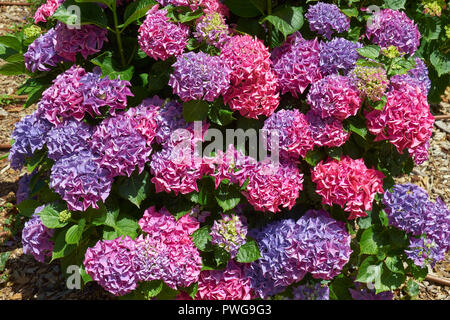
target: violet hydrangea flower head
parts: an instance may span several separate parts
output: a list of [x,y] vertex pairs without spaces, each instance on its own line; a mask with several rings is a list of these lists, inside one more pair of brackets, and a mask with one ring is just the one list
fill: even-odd
[[34,15],[34,20],[36,24],[39,22],[46,22],[46,18],[52,16],[57,9],[64,1],[65,0],[47,0],[47,2],[41,5],[36,11]]
[[180,129],[186,128],[187,124],[184,119],[182,111],[182,105],[176,101],[170,101],[164,104],[161,103],[159,111],[156,116],[157,129],[155,139],[156,142],[161,145],[166,146],[169,144],[171,135],[175,130]]
[[352,251],[350,247],[351,236],[347,233],[345,223],[334,220],[325,210],[310,210],[296,222],[291,232],[292,246],[285,250],[289,258],[293,259],[301,270],[311,273],[313,278],[329,280],[333,278],[341,272],[343,267],[349,260]]
[[165,60],[172,56],[177,56],[183,53],[187,43],[189,32],[189,28],[185,25],[178,23],[172,23],[166,15],[168,10],[164,9],[158,10],[159,5],[155,5],[146,13],[146,17],[139,29],[138,40],[140,48],[150,57],[156,60]]
[[138,268],[134,262],[134,258],[136,250],[136,244],[128,235],[122,239],[121,237],[111,240],[99,240],[95,246],[87,249],[83,263],[87,274],[88,274],[107,291],[117,296],[122,296],[136,289],[138,281],[137,274]]
[[247,228],[247,224],[245,216],[241,216],[234,214],[230,215],[226,215],[222,214],[222,218],[218,220],[215,220],[210,233],[211,237],[211,243],[225,249],[226,251],[230,253],[231,258],[235,257],[239,248],[246,242]]
[[51,69],[48,67],[55,67],[59,62],[63,60],[55,51],[55,43],[56,33],[54,27],[46,33],[40,36],[36,39],[28,46],[28,50],[24,55],[25,64],[26,68],[32,72],[41,71],[48,71]]
[[389,84],[385,68],[380,67],[358,66],[351,71],[350,75],[355,81],[359,91],[371,101],[378,101],[384,96]]
[[177,61],[173,64],[174,72],[170,75],[169,84],[173,89],[173,93],[179,96],[183,101],[196,100],[204,100],[212,102],[227,91],[230,85],[230,75],[231,71],[218,56],[210,56],[203,52],[188,52],[177,57]]
[[307,283],[307,284],[296,286],[298,287],[293,288],[293,300],[329,300],[329,287],[327,286],[323,286],[319,283]]
[[305,15],[309,23],[311,31],[316,32],[322,35],[328,39],[330,39],[332,35],[335,31],[339,33],[346,31],[350,28],[350,20],[344,13],[340,11],[339,7],[334,4],[330,4],[321,2],[318,3],[309,7],[307,12]]
[[86,60],[88,56],[99,52],[103,46],[104,42],[107,42],[107,30],[94,25],[82,25],[80,29],[69,29],[67,25],[61,22],[58,22],[55,28],[55,50],[58,55],[70,61],[75,62],[78,51]]
[[411,55],[417,50],[420,44],[420,34],[417,27],[411,19],[404,13],[406,12],[389,9],[384,9],[375,13],[369,22],[366,31],[368,39],[373,43],[378,45],[382,48],[386,48],[390,46],[396,46],[399,51]]
[[98,208],[97,202],[106,200],[109,195],[111,188],[113,182],[109,171],[98,164],[95,160],[95,156],[88,150],[83,150],[72,155],[59,159],[53,166],[51,170],[50,181],[50,187],[56,191],[66,202],[69,210],[78,211],[84,211],[90,206],[96,209]]
[[46,137],[48,132],[53,127],[37,110],[33,114],[26,116],[18,122],[16,124],[11,136],[14,142],[10,150],[8,159],[9,159],[11,167],[16,170],[20,170],[23,166],[27,157],[31,157],[35,151],[40,150],[44,147]]
[[306,118],[308,122],[310,129],[312,138],[314,145],[320,146],[337,147],[341,146],[350,138],[350,133],[344,130],[342,122],[332,117],[323,118],[318,115],[311,110],[306,113]]
[[322,117],[322,118],[333,117],[341,121],[351,116],[356,115],[362,103],[359,91],[352,79],[346,76],[334,75],[330,75],[313,84],[307,96],[307,101],[313,111]]
[[427,95],[431,87],[431,82],[428,75],[428,69],[424,61],[419,58],[415,58],[415,67],[407,72],[407,74],[397,75],[392,76],[390,79],[391,84],[400,84],[404,82],[414,85],[420,88],[425,95]]
[[61,158],[73,155],[80,151],[89,149],[88,142],[92,134],[92,127],[84,122],[79,122],[75,120],[66,120],[65,122],[51,129],[48,133],[46,139],[46,143],[48,150],[48,157],[56,162]]
[[323,75],[337,74],[341,70],[345,76],[352,69],[353,69],[360,54],[355,50],[364,46],[358,42],[353,42],[344,38],[335,38],[330,41],[321,42],[319,46],[320,50],[320,68]]
[[18,183],[18,187],[16,193],[16,202],[17,206],[19,204],[23,201],[29,198],[30,193],[29,184],[34,174],[34,172],[31,174],[26,174],[19,179]]
[[415,265],[422,267],[426,267],[430,264],[433,268],[437,262],[444,260],[445,255],[447,251],[447,248],[439,246],[436,242],[431,239],[428,239],[424,237],[419,238],[415,238],[411,237],[410,240],[409,250],[405,250],[407,257],[413,261]]
[[54,229],[50,229],[43,225],[39,214],[46,205],[41,206],[36,208],[34,213],[32,217],[26,222],[22,231],[22,240],[23,250],[24,254],[32,254],[36,260],[43,263],[46,257],[51,255],[53,248],[53,243],[51,240],[52,235],[53,237]]
[[224,270],[206,270],[201,272],[198,284],[198,290],[196,296],[196,300],[251,300],[253,295],[250,284],[250,279],[245,276],[244,265],[237,263],[232,260],[230,260]]
[[322,78],[320,67],[319,44],[317,39],[311,40],[307,40],[303,39],[300,33],[295,33],[288,37],[283,45],[272,53],[273,67],[275,74],[277,75],[282,94],[289,92],[295,97],[304,92],[309,85],[316,82]]
[[199,41],[203,41],[204,40],[207,44],[215,46],[219,49],[230,37],[229,28],[225,21],[224,17],[220,13],[214,12],[216,13],[207,14],[199,18],[196,23],[196,31],[193,36]]

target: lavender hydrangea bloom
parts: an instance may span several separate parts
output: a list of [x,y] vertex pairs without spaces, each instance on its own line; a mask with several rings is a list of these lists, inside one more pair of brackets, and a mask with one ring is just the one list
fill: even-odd
[[363,46],[361,43],[357,42],[356,43],[346,39],[342,38],[335,38],[330,41],[321,42],[319,46],[320,50],[320,67],[323,75],[327,75],[334,74],[338,73],[339,71],[343,71],[345,75],[354,68],[359,55],[356,49]]
[[196,100],[201,100],[212,101],[226,92],[230,85],[230,75],[231,71],[221,59],[217,56],[210,56],[203,52],[188,52],[177,57],[177,61],[173,64],[174,72],[170,75],[169,84],[173,89],[173,93],[178,95],[183,101]]
[[293,299],[296,300],[329,300],[329,287],[327,286],[323,286],[319,283],[311,284],[313,283],[309,283],[304,285],[299,285],[299,286],[293,289]]
[[330,4],[319,2],[317,4],[310,6],[305,16],[309,22],[311,31],[316,32],[324,36],[328,39],[330,39],[335,30],[339,33],[346,31],[350,28],[350,20],[345,14],[340,11],[339,7],[334,4]]
[[55,67],[59,62],[63,60],[60,56],[56,53],[54,43],[55,43],[56,33],[53,28],[46,33],[40,36],[29,45],[27,51],[24,55],[24,59],[26,68],[32,72],[41,71],[48,71],[50,70],[49,66]]
[[230,253],[231,258],[235,257],[239,248],[246,242],[247,229],[246,218],[243,216],[233,215],[231,216],[222,214],[222,219],[215,220],[211,230],[210,234],[212,238],[211,243],[225,249],[226,251]]
[[92,134],[92,128],[86,123],[73,120],[69,120],[51,129],[48,133],[46,140],[46,144],[48,149],[48,157],[57,162],[60,158],[73,155],[82,150],[88,149],[88,141]]
[[25,159],[32,156],[35,151],[43,148],[48,131],[51,129],[52,125],[37,112],[35,112],[31,115],[25,116],[23,119],[15,124],[15,128],[12,133],[11,138],[15,141],[10,150],[9,159],[12,168],[19,171],[25,163]]
[[447,249],[448,248],[438,246],[438,245],[435,241],[422,237],[418,239],[416,238],[411,238],[410,241],[409,250],[405,250],[406,255],[418,266],[424,267],[430,264],[433,268],[436,263],[441,261],[444,259]]
[[428,75],[428,69],[424,61],[419,58],[415,58],[415,67],[407,72],[407,74],[397,75],[392,76],[390,79],[391,84],[399,84],[403,82],[409,83],[414,85],[420,88],[425,95],[427,95],[431,87],[431,81]]
[[80,211],[85,211],[90,205],[93,208],[98,208],[97,202],[100,200],[105,201],[111,191],[112,179],[109,171],[99,166],[91,152],[87,150],[83,150],[73,155],[59,159],[52,167],[50,179],[50,187],[54,189],[66,202],[69,210]]
[[448,251],[450,248],[450,210],[445,203],[441,198],[437,198],[435,202],[429,202],[427,208],[430,213],[431,219],[425,220],[425,224],[422,231],[429,238],[436,242],[441,249]]
[[182,105],[175,101],[170,101],[164,105],[164,106],[157,115],[156,120],[158,126],[156,134],[155,139],[157,143],[163,145],[167,145],[170,140],[171,133],[177,129],[181,128],[185,128],[187,124],[184,119],[182,112]]
[[36,260],[43,263],[45,259],[45,257],[50,256],[53,249],[53,242],[50,240],[54,233],[54,229],[50,229],[43,225],[39,214],[46,205],[41,206],[36,208],[34,213],[30,220],[27,221],[22,231],[22,238],[23,252],[26,254],[32,254]]

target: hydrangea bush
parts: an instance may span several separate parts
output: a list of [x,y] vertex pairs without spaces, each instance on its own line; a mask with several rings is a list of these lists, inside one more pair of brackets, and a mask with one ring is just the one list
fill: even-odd
[[[17,123],[12,135],[11,168],[30,171],[20,182],[18,211],[29,219],[22,232],[23,250],[41,262],[60,261],[62,266],[77,265],[84,284],[93,281],[114,295],[126,298],[157,299],[392,299],[394,290],[403,290],[408,298],[417,294],[418,283],[427,276],[427,266],[441,261],[450,247],[450,210],[440,198],[434,201],[417,185],[395,185],[394,177],[411,172],[414,165],[427,161],[434,120],[427,97],[433,87],[420,45],[423,38],[415,21],[389,0],[372,16],[365,1],[353,1],[352,6],[321,2],[268,1],[206,0],[150,0],[118,1],[49,0],[36,11],[34,21],[46,30],[17,40],[24,60],[15,62],[30,77],[20,90],[29,96],[26,106],[37,101],[37,110]],[[69,11],[76,4],[81,12],[77,27]],[[238,137],[258,129],[257,141]],[[233,131],[238,139],[221,139]],[[210,147],[214,135],[216,148]]]

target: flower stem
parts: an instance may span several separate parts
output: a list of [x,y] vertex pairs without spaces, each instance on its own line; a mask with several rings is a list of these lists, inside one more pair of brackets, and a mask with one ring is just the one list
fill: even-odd
[[109,8],[111,9],[113,13],[114,23],[114,29],[113,31],[116,35],[117,42],[119,49],[122,66],[125,67],[126,65],[125,57],[124,55],[122,41],[121,37],[121,33],[118,27],[118,23],[117,12],[116,6],[114,4]]
[[[268,41],[269,51],[273,50],[272,49],[272,25],[269,21],[268,28]],[[268,15],[271,15],[272,13],[272,0],[267,0],[267,9]]]

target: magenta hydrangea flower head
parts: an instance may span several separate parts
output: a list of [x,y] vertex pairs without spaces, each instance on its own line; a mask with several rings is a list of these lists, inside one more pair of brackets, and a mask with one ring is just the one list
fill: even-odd
[[68,120],[63,123],[51,129],[48,133],[46,139],[46,143],[48,150],[48,157],[56,162],[61,158],[73,155],[82,150],[89,150],[88,141],[90,140],[92,133],[92,127],[84,122],[79,122],[75,120]]
[[218,56],[210,56],[203,52],[189,52],[180,55],[172,66],[175,70],[171,75],[168,83],[173,89],[173,93],[179,96],[183,101],[196,100],[204,100],[212,102],[227,91],[230,85],[230,75],[231,71]]
[[366,34],[369,40],[383,48],[387,48],[390,46],[395,46],[400,52],[410,54],[408,55],[413,55],[420,45],[420,34],[417,27],[411,19],[404,13],[406,12],[389,9],[384,9],[375,13],[369,22],[366,30]]
[[215,46],[219,48],[231,37],[230,35],[229,28],[225,21],[225,18],[219,12],[215,12],[210,14],[206,14],[198,19],[196,23],[196,32],[192,35],[199,41],[205,41],[207,44]]
[[155,105],[151,99],[147,99],[142,101],[140,105],[134,108],[130,108],[126,113],[127,118],[133,123],[136,129],[146,140],[147,145],[150,147],[156,136],[158,127],[157,118],[159,111],[159,106]]
[[165,60],[172,56],[177,56],[183,53],[187,43],[189,32],[189,28],[185,25],[178,23],[172,23],[166,15],[168,10],[164,9],[158,10],[159,5],[155,5],[146,13],[146,17],[143,23],[139,28],[138,41],[140,47],[147,55],[156,60]]
[[279,102],[278,83],[277,78],[272,70],[269,50],[264,45],[262,41],[247,35],[242,36],[238,35],[230,38],[223,46],[221,52],[220,57],[232,71],[230,80],[232,85],[224,96],[224,100],[230,107],[234,111],[239,111],[242,116],[250,118],[256,118],[261,115],[270,116],[278,106]]
[[355,289],[349,287],[349,291],[351,295],[354,300],[393,300],[394,296],[394,294],[390,291],[381,292],[377,294],[376,293],[375,289],[363,288],[361,284],[356,282],[355,283]]
[[320,80],[312,85],[307,97],[307,101],[313,111],[322,117],[322,118],[333,117],[341,121],[351,116],[356,115],[362,103],[359,91],[352,79],[346,76],[334,75],[330,75]]
[[88,150],[83,150],[72,155],[59,159],[53,166],[51,170],[50,181],[50,187],[56,191],[66,202],[69,210],[78,211],[84,211],[90,206],[93,208],[98,208],[97,202],[106,200],[109,195],[111,188],[113,182],[109,171],[98,164],[95,160],[95,156]]
[[338,74],[339,71],[341,71],[346,75],[349,71],[353,69],[355,65],[358,58],[360,57],[356,49],[360,48],[364,45],[358,42],[353,42],[349,40],[342,38],[334,38],[333,40],[321,42],[319,46],[320,52],[320,67],[322,75]]
[[[276,147],[271,145],[273,142],[278,143],[278,145],[280,156],[287,159],[292,158],[305,157],[306,153],[314,148],[314,142],[312,138],[312,133],[308,122],[305,115],[296,109],[291,110],[281,110],[273,114],[265,120],[263,130],[267,131],[267,137],[264,137],[267,144],[267,149],[277,153]],[[275,141],[271,141],[275,138]]]
[[198,284],[198,290],[196,296],[196,300],[251,300],[253,295],[250,285],[250,279],[244,275],[244,265],[237,263],[230,259],[225,270],[206,270],[201,272]]
[[39,22],[46,22],[46,18],[52,16],[57,9],[64,1],[65,0],[47,0],[47,2],[41,5],[36,11],[34,15],[34,20],[36,24]]
[[359,91],[367,98],[372,101],[378,101],[384,96],[389,84],[385,69],[381,67],[357,66],[351,72],[349,76],[353,78]]
[[22,231],[22,242],[23,250],[24,254],[31,254],[38,261],[43,263],[46,257],[51,255],[53,248],[53,243],[51,240],[52,235],[53,237],[54,229],[50,229],[43,225],[39,213],[44,209],[45,204],[36,208],[34,213],[32,217],[26,222]]
[[26,158],[31,157],[36,150],[41,150],[44,146],[48,131],[52,128],[52,125],[36,111],[33,114],[26,116],[18,122],[16,124],[11,136],[14,141],[8,157],[11,167],[16,170],[20,170],[25,163]]
[[363,159],[354,160],[347,156],[343,156],[341,160],[331,159],[326,162],[320,161],[312,170],[311,179],[317,186],[316,193],[322,196],[322,203],[331,206],[336,203],[349,213],[348,219],[367,216],[366,210],[371,210],[373,201],[376,193],[383,193],[383,181],[384,175],[380,172],[374,169],[368,169],[364,163]]
[[299,191],[303,189],[303,175],[295,163],[288,161],[284,161],[277,163],[269,158],[257,164],[253,170],[249,171],[248,176],[248,184],[243,194],[255,210],[265,212],[269,211],[273,213],[279,212],[281,207],[291,209],[294,205],[299,195]]
[[78,29],[69,29],[65,23],[58,22],[55,28],[55,50],[58,55],[70,61],[75,62],[78,51],[86,60],[88,56],[99,52],[103,46],[104,42],[108,42],[107,35],[107,30],[94,25],[83,25]]
[[344,13],[340,11],[339,7],[334,4],[330,4],[321,2],[318,3],[309,7],[307,12],[305,15],[309,23],[311,31],[316,32],[322,35],[329,40],[334,32],[341,33],[349,30],[350,26],[350,20]]
[[332,117],[326,118],[322,118],[311,110],[306,113],[306,119],[309,125],[313,142],[316,146],[338,147],[343,145],[350,137],[350,133],[344,130],[342,122]]
[[420,88],[402,82],[398,85],[394,85],[392,90],[386,94],[387,102],[382,110],[373,110],[366,114],[366,121],[368,130],[376,137],[374,141],[387,140],[394,145],[399,153],[403,153],[406,148],[411,156],[412,154],[416,163],[419,164],[425,161],[428,156],[429,139],[431,138],[434,121],[434,117],[430,112],[430,108],[426,97]]
[[274,73],[277,75],[282,94],[289,92],[295,97],[304,92],[309,85],[316,82],[322,78],[320,67],[319,44],[317,39],[311,40],[304,40],[299,32],[289,35],[284,44],[279,48],[274,49],[272,56]]
[[211,243],[225,249],[226,251],[230,253],[231,258],[235,257],[237,253],[239,248],[246,242],[247,228],[247,222],[245,216],[241,216],[234,214],[230,215],[226,215],[222,214],[220,220],[215,220],[210,233],[211,237]]
[[54,43],[55,41],[56,33],[53,27],[46,33],[40,36],[29,45],[27,51],[24,55],[24,59],[26,68],[32,72],[41,71],[49,71],[51,67],[55,67],[59,62],[63,60],[56,52]]
[[310,210],[296,222],[296,224],[291,231],[292,245],[286,249],[287,256],[296,261],[296,263],[301,270],[311,273],[313,278],[329,280],[333,278],[341,272],[343,267],[349,260],[352,251],[350,247],[351,236],[347,233],[345,223],[334,220],[325,210]]
[[117,296],[122,296],[136,289],[138,281],[137,274],[138,269],[134,262],[134,258],[136,250],[136,243],[128,236],[122,238],[120,237],[113,240],[99,240],[95,246],[87,249],[83,263],[87,274],[107,291]]
[[397,75],[392,76],[390,79],[391,84],[397,85],[401,85],[402,82],[405,82],[415,86],[419,87],[426,96],[431,88],[431,82],[428,76],[428,69],[424,61],[419,58],[415,58],[415,67],[407,72],[407,74]]
[[422,267],[426,267],[430,264],[433,268],[437,262],[443,261],[448,248],[439,246],[436,242],[431,239],[428,239],[424,237],[419,238],[410,238],[409,250],[405,250],[406,255],[410,259],[418,266]]
[[329,286],[323,286],[319,283],[305,283],[307,284],[297,286],[297,287],[293,288],[293,300],[329,300]]

